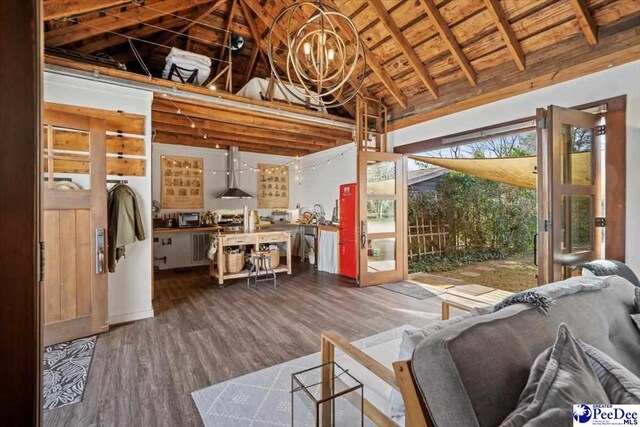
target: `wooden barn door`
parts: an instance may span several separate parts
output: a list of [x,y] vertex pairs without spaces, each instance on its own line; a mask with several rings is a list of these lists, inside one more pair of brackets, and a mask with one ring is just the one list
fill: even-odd
[[602,150],[603,138],[602,116],[573,109],[551,106],[546,109],[539,109],[537,113],[538,123],[538,206],[539,213],[538,244],[539,285],[568,278],[572,273],[572,267],[580,263],[602,258],[604,253],[603,237],[604,233],[604,200]]
[[44,346],[101,332],[108,330],[107,309],[107,269],[106,252],[107,208],[105,134],[105,120],[64,113],[45,109],[43,120],[42,168],[42,210],[44,253],[44,278],[42,299],[44,324]]

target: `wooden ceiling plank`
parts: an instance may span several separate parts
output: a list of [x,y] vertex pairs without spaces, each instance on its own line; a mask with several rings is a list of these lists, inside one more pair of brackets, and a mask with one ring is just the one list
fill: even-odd
[[[258,138],[244,135],[237,133],[229,133],[220,131],[216,129],[204,128],[207,134],[207,140],[225,139],[259,145],[265,144],[277,147],[290,148],[305,150],[309,152],[318,152],[328,147],[315,146],[303,144],[298,145],[272,138]],[[196,130],[187,125],[176,125],[157,122],[153,122],[153,129],[159,132],[176,133],[182,135],[188,135],[197,138],[203,138],[201,134],[196,133]]]
[[370,0],[369,5],[373,7],[378,17],[405,55],[415,72],[434,98],[438,99],[438,88],[433,79],[429,74],[424,65],[411,46],[403,34],[401,30],[390,15],[381,0]]
[[[144,39],[157,33],[163,30],[155,27],[145,26],[141,28],[136,28],[122,33],[122,36],[112,34],[94,41],[86,43],[75,50],[83,54],[90,54],[108,49],[128,42],[128,37]],[[184,21],[176,17],[159,23],[157,26],[167,29],[172,29],[180,24]],[[153,46],[154,49],[159,46]]]
[[[194,26],[199,23],[207,17],[217,9],[225,0],[216,0],[208,7],[201,12],[197,12],[195,16],[192,17],[190,22],[189,22],[178,30],[177,29],[177,33],[167,33],[164,37],[157,41],[158,44],[165,45],[169,46],[175,39],[186,33]],[[159,46],[154,46],[148,53],[147,55],[151,55]]]
[[214,140],[205,140],[201,138],[164,132],[158,132],[154,138],[153,143],[157,143],[183,145],[214,149],[219,148],[227,148],[230,146],[235,146],[239,147],[241,151],[245,151],[277,155],[292,156],[302,156],[310,153],[308,150],[298,149],[292,147],[288,148],[272,146],[268,143],[260,144],[250,144],[233,140],[220,139]]
[[485,2],[487,9],[492,16],[501,35],[519,70],[525,70],[525,56],[521,46],[512,28],[511,27],[504,11],[498,0],[485,0]]
[[571,5],[575,11],[577,20],[584,34],[587,41],[590,45],[596,45],[598,42],[597,31],[597,27],[593,18],[589,10],[587,5],[584,0],[570,0]]
[[414,97],[410,115],[399,111],[394,120],[389,123],[389,130],[395,130],[430,120],[546,87],[633,61],[640,57],[640,36],[637,32],[637,26],[640,26],[640,14],[601,29],[599,43],[595,46],[586,45],[581,35],[572,37],[564,41],[527,55],[527,68],[523,71],[516,70],[508,64],[502,64],[484,71],[481,85],[470,91],[462,85],[462,81],[452,83],[446,86],[446,93],[437,102],[424,97],[421,103]]
[[445,20],[441,14],[438,8],[432,0],[420,0],[421,3],[427,11],[433,23],[441,37],[449,49],[452,55],[463,71],[472,86],[476,86],[477,82],[477,78],[476,73]]
[[[287,144],[294,144],[307,145],[312,147],[329,148],[336,146],[336,139],[323,139],[306,135],[292,134],[270,130],[265,130],[231,123],[205,119],[192,119],[197,126],[207,131],[221,132],[231,134],[242,135],[264,139],[276,139]],[[182,116],[157,110],[153,110],[152,120],[154,125],[185,126],[190,127],[190,122]]]
[[153,3],[153,9],[148,9],[143,6],[135,6],[115,16],[110,15],[87,21],[83,21],[88,25],[77,24],[50,31],[45,34],[45,39],[46,45],[56,47],[61,46],[88,38],[109,31],[116,31],[134,25],[131,21],[144,22],[195,7],[209,2],[212,0],[169,0],[167,1]]
[[43,20],[48,20],[57,19],[79,15],[91,12],[109,8],[116,6],[132,3],[132,0],[45,0],[42,2]]

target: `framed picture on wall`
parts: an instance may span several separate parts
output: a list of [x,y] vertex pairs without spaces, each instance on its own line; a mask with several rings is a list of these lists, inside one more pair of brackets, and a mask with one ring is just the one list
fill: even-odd
[[164,155],[161,158],[161,204],[163,209],[204,209],[204,203],[203,158],[185,157],[170,156]]
[[258,164],[257,183],[258,208],[285,209],[289,208],[289,173],[288,166],[267,164]]

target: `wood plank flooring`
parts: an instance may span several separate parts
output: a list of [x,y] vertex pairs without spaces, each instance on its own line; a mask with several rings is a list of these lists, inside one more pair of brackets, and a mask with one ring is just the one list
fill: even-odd
[[320,332],[331,329],[340,332],[350,340],[355,340],[406,324],[420,326],[440,317],[440,299],[433,298],[422,301],[376,287],[358,288],[349,280],[333,275],[316,271],[308,264],[294,263],[294,274],[290,277],[279,275],[277,289],[263,283],[258,290],[248,289],[244,281],[231,282],[227,288],[220,289],[210,281],[205,268],[181,271],[165,271],[157,274],[154,307],[156,317],[114,327],[98,338],[83,401],[76,404],[45,412],[45,426],[180,426],[201,425],[200,417],[190,395],[192,391],[295,358],[319,351]]

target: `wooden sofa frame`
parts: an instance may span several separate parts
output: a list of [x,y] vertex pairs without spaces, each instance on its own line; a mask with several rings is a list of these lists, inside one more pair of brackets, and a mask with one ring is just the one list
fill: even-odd
[[[355,346],[337,332],[333,331],[326,331],[321,334],[321,356],[322,364],[334,362],[336,348],[340,350],[402,394],[405,406],[405,425],[413,427],[433,427],[434,425],[427,411],[411,372],[411,360],[393,362],[393,371],[389,369]],[[364,398],[363,403],[363,413],[378,426],[385,427],[397,427],[396,423]]]

